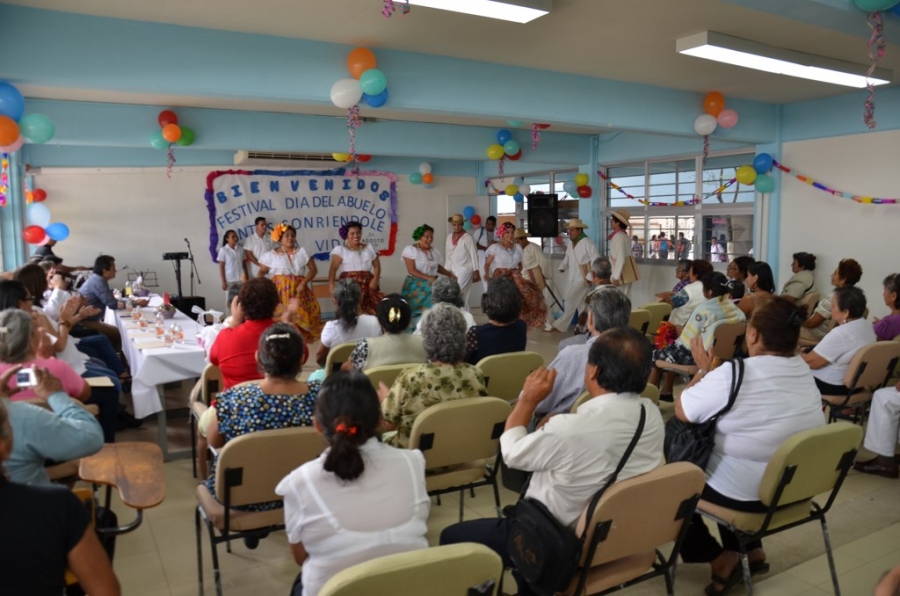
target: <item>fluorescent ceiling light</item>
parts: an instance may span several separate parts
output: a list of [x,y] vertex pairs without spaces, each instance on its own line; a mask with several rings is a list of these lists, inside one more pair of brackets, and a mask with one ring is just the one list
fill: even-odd
[[[867,66],[775,47],[755,42],[708,31],[676,40],[676,48],[679,53],[758,70],[828,83],[853,87],[864,88],[867,84],[866,74]],[[891,70],[876,68],[869,80],[874,85],[890,84],[892,76]]]
[[552,5],[552,0],[409,0],[410,4],[485,17],[511,21],[524,24],[549,13]]

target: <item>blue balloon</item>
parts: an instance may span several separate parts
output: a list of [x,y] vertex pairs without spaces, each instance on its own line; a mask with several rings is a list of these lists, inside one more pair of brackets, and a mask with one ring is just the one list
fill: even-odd
[[900,4],[899,4],[888,10],[890,11],[887,12],[896,16],[900,16]]
[[764,174],[770,171],[773,165],[773,159],[771,155],[767,153],[761,153],[756,155],[753,161],[753,166],[758,174]]
[[389,93],[386,87],[381,93],[374,95],[363,94],[363,101],[369,106],[373,108],[379,108],[383,106],[387,103],[389,97]]
[[496,136],[497,144],[502,145],[506,143],[511,140],[512,136],[509,130],[505,129],[499,129]]
[[423,175],[418,172],[414,172],[409,175],[409,182],[414,185],[417,185],[422,184],[422,176]]
[[756,191],[762,194],[766,194],[772,192],[775,186],[774,181],[771,177],[765,174],[761,174],[757,176],[754,184]]
[[23,97],[16,87],[4,81],[0,81],[0,115],[7,116],[15,121],[19,121],[23,114],[25,105]]
[[435,187],[435,183],[430,183],[432,184],[423,184],[423,187],[427,189],[432,189]]
[[521,193],[516,193],[513,198],[515,202],[520,203],[524,202],[524,195]]
[[578,188],[576,181],[566,181],[563,185],[564,191],[571,196],[577,196],[578,194],[577,190]]
[[470,206],[466,206],[463,210],[463,214],[466,219],[471,219],[472,216],[475,215],[476,211],[474,207]]
[[46,234],[53,240],[58,242],[64,240],[69,237],[70,231],[67,225],[60,222],[50,224],[45,229]]

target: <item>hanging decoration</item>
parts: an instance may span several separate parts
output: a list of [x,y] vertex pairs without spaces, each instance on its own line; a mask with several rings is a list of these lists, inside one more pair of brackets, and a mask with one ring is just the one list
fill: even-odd
[[9,181],[8,175],[9,167],[9,157],[8,153],[4,152],[0,154],[0,207],[5,207],[7,203],[7,197]]
[[[398,9],[396,6],[397,2],[393,0],[383,0],[382,15],[386,18],[390,18]],[[410,11],[410,7],[409,0],[401,0],[402,4],[401,8],[399,9],[402,15],[408,14]]]
[[688,206],[697,204],[710,197],[721,193],[739,180],[733,178],[723,184],[715,190],[700,197],[695,197],[686,201],[676,201],[675,203],[655,202],[648,201],[636,197],[627,192],[613,181],[602,171],[597,171],[600,178],[609,183],[610,187],[617,191],[626,197],[644,205],[657,207],[664,206],[668,207],[675,206]]
[[150,143],[153,148],[166,151],[167,164],[166,171],[167,178],[171,178],[173,168],[176,162],[174,148],[176,144],[180,146],[191,146],[195,140],[195,132],[190,128],[179,124],[178,118],[174,111],[166,109],[161,111],[158,115],[157,119],[160,129],[151,134]]
[[883,198],[868,196],[854,194],[837,190],[816,181],[807,176],[799,174],[788,167],[774,160],[773,161],[773,166],[785,173],[790,175],[802,182],[835,196],[850,199],[857,203],[870,204],[896,204],[900,203],[900,198]]
[[486,153],[489,159],[498,161],[498,173],[501,181],[505,179],[504,166],[504,161],[508,159],[512,161],[518,161],[522,156],[522,150],[519,142],[512,138],[512,133],[507,129],[499,129],[496,134],[496,142],[488,146]]
[[348,109],[346,126],[349,134],[349,140],[350,160],[354,163],[351,172],[354,176],[359,176],[359,161],[356,149],[356,130],[359,129],[362,123],[360,118],[358,105],[354,105]]
[[544,130],[550,127],[550,124],[537,123],[533,123],[532,126],[531,138],[532,140],[532,150],[537,150],[540,140],[540,130]]
[[863,122],[870,129],[876,128],[877,124],[874,117],[875,111],[875,89],[870,79],[879,60],[885,56],[886,44],[884,36],[884,21],[882,12],[876,11],[869,14],[867,18],[867,24],[872,29],[872,33],[867,43],[868,54],[870,65],[866,72],[866,83],[868,94],[864,102]]
[[[348,72],[352,78],[340,79],[333,84],[330,94],[331,101],[337,107],[347,110],[347,126],[349,137],[349,159],[340,161],[353,161],[351,172],[358,177],[360,157],[356,152],[356,132],[362,125],[360,110],[361,103],[373,108],[381,108],[387,103],[389,96],[386,77],[382,71],[377,68],[377,60],[373,52],[367,48],[359,47],[354,49],[348,54],[346,62]],[[391,11],[395,10],[391,1]]]
[[24,143],[39,144],[45,143],[52,139],[55,133],[55,126],[51,119],[41,114],[29,114],[23,115],[25,110],[25,101],[22,95],[14,85],[5,81],[0,81],[0,153],[11,153],[20,149]]
[[703,146],[702,159],[704,166],[707,161],[710,147],[709,136],[719,127],[727,130],[732,128],[738,123],[739,117],[735,110],[726,108],[726,101],[723,95],[717,91],[711,91],[705,96],[703,102],[704,113],[696,118],[694,124],[694,131],[703,138]]

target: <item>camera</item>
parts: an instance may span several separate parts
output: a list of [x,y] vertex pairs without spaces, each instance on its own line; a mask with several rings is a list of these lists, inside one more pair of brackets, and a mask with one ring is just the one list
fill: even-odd
[[16,379],[17,387],[31,387],[37,385],[36,378],[33,367],[20,370],[17,374]]

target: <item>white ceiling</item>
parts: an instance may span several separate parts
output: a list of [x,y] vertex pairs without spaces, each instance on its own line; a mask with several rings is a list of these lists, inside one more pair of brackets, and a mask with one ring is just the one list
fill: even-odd
[[[196,0],[80,0],[74,8],[71,0],[12,0],[13,4],[86,14],[309,39],[449,56],[512,65],[565,72],[698,92],[719,89],[725,96],[774,103],[783,103],[848,93],[848,88],[788,78],[710,62],[675,54],[675,39],[707,29],[778,46],[863,64],[868,63],[865,38],[803,22],[745,8],[720,0],[554,0],[552,13],[525,26],[414,6],[409,14],[382,18],[380,0]],[[900,71],[900,52],[892,45],[879,66]],[[803,11],[821,9],[807,0],[782,0],[797,6],[793,14],[802,18]],[[847,19],[865,19],[864,13],[848,12]]]

